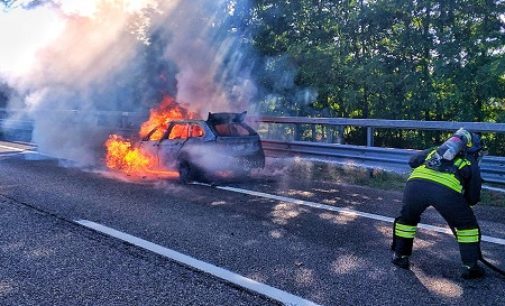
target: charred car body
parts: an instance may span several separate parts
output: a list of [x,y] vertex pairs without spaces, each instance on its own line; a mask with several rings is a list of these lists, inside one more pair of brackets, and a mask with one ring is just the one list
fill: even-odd
[[185,183],[194,180],[208,180],[222,176],[241,176],[248,175],[252,169],[264,167],[265,159],[259,136],[254,129],[244,123],[246,113],[209,113],[208,120],[175,120],[170,122],[167,127],[158,127],[150,131],[140,143],[140,149],[155,157],[158,168],[175,169],[179,172],[180,180]]

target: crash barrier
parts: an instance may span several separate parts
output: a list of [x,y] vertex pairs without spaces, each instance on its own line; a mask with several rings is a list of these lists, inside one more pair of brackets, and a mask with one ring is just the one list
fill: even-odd
[[31,138],[33,126],[31,121],[23,120],[9,120],[8,125],[4,125],[5,119],[0,119],[0,139],[5,139],[17,141],[29,141]]
[[[263,140],[262,144],[265,151],[268,156],[295,156],[317,158],[329,161],[333,161],[344,165],[359,166],[370,168],[379,168],[388,171],[403,173],[410,171],[408,161],[418,150],[384,148],[334,144],[297,141],[289,142],[269,140]],[[482,159],[481,165],[482,177],[488,183],[505,184],[505,157],[487,156]]]
[[[462,127],[477,132],[505,133],[505,123],[427,121],[368,119],[329,118],[284,117],[264,116],[255,120],[262,125],[259,130],[262,134],[264,147],[268,154],[323,158],[347,165],[357,165],[372,168],[381,168],[389,171],[402,172],[409,172],[408,159],[419,150],[374,147],[374,137],[376,129],[454,131]],[[505,157],[487,156],[482,161],[481,166],[483,179],[488,183],[505,184]],[[337,139],[327,139],[328,142],[298,141],[297,136],[293,132],[302,125],[313,127],[317,125],[334,128],[337,135]],[[343,135],[346,127],[355,127],[366,128],[366,146],[362,146],[343,144]],[[292,127],[293,135],[289,135],[292,140],[279,141],[275,131],[286,125]]]
[[[260,125],[259,132],[262,137],[264,148],[269,155],[285,155],[324,158],[347,164],[354,164],[369,167],[376,167],[394,171],[408,171],[408,159],[418,151],[405,149],[374,147],[374,135],[376,129],[397,129],[453,131],[463,126],[468,129],[479,132],[505,133],[505,123],[457,122],[398,120],[364,119],[287,117],[262,116],[264,117],[248,117],[249,121]],[[125,135],[136,133],[140,125],[146,118],[147,114],[141,113],[109,111],[89,112],[71,110],[69,111],[57,111],[64,113],[69,123],[82,121],[89,122],[94,122],[94,126],[106,128]],[[270,133],[269,125],[290,125],[295,126],[304,125],[314,125],[329,126],[337,130],[337,137],[334,142],[290,141],[275,139],[275,133]],[[31,121],[24,119],[10,120],[8,125],[2,124],[13,110],[0,109],[0,138],[19,140],[29,140],[33,125]],[[505,157],[487,156],[482,161],[482,174],[487,183],[505,184]],[[343,133],[345,128],[349,126],[367,128],[366,146],[359,146],[343,144]]]
[[[443,131],[454,131],[462,127],[475,132],[505,133],[505,123],[471,122],[426,121],[406,120],[363,119],[333,118],[318,118],[288,117],[263,116],[255,118],[257,122],[276,125],[291,125],[295,127],[302,125],[314,125],[334,127],[337,131],[338,137],[342,137],[343,132],[345,127],[357,127],[366,128],[366,145],[370,147],[374,146],[374,137],[376,129],[430,130]],[[342,139],[337,139],[337,142],[342,142]]]

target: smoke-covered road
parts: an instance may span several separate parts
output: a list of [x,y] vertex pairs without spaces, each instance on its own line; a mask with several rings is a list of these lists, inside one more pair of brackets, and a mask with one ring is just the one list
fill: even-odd
[[[197,267],[189,268],[164,257],[77,224],[73,220],[88,220],[159,245],[301,298],[326,305],[505,305],[505,281],[490,271],[484,280],[471,282],[459,279],[459,252],[452,236],[431,231],[421,231],[416,241],[412,272],[399,271],[390,264],[391,223],[294,204],[289,201],[255,196],[199,185],[183,185],[168,181],[144,181],[140,183],[116,179],[104,173],[60,166],[56,160],[32,158],[37,154],[27,154],[0,143],[0,305],[271,305],[275,301],[199,271]],[[333,183],[316,178],[302,180],[279,176],[260,176],[233,186],[384,216],[393,218],[399,211],[401,194]],[[505,239],[504,209],[478,206],[476,211],[485,235]],[[505,267],[505,245],[485,242],[483,246],[485,256],[495,263]],[[423,218],[422,223],[443,226],[443,221],[432,211]]]

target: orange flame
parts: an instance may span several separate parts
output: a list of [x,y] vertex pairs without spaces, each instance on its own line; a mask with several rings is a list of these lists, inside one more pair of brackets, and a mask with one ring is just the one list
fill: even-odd
[[[134,146],[131,141],[120,136],[112,134],[105,143],[106,151],[106,166],[110,169],[118,170],[129,175],[138,176],[145,176],[151,174],[171,177],[178,176],[177,172],[164,169],[159,165],[157,165],[157,158],[148,153]],[[151,139],[160,139],[169,122],[176,119],[193,119],[199,116],[195,113],[182,108],[173,98],[166,96],[158,107],[151,109],[149,119],[142,124],[139,133],[140,137],[143,138],[156,127],[162,127],[162,129],[158,129],[156,133],[160,135],[151,135]],[[183,131],[173,131],[176,133],[183,133]]]
[[150,156],[145,154],[137,148],[134,148],[132,144],[129,140],[125,139],[118,135],[109,135],[109,137],[105,144],[107,149],[106,162],[107,167],[111,169],[121,170],[129,174],[142,174],[151,166],[155,165],[154,159]]
[[[149,119],[145,122],[142,125],[139,132],[140,137],[144,137],[152,130],[157,127],[161,126],[165,129],[167,128],[169,122],[175,119],[194,119],[199,117],[196,113],[187,110],[174,101],[173,97],[165,96],[161,103],[158,107],[151,109]],[[158,136],[161,138],[162,134]]]

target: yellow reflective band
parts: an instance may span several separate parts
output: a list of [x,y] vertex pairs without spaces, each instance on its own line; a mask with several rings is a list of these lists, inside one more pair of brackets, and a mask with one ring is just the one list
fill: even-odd
[[478,243],[479,241],[478,237],[468,238],[462,238],[458,237],[458,243]]
[[458,230],[456,227],[456,233],[457,239],[459,243],[478,243],[479,241],[479,231],[480,230],[476,229]]
[[412,239],[415,237],[415,232],[406,232],[399,230],[395,230],[395,235],[399,237],[405,238]]
[[478,235],[479,233],[478,227],[473,229],[462,230],[456,229],[456,230],[458,234],[463,235]]
[[415,179],[423,179],[433,181],[440,184],[445,186],[461,194],[463,187],[460,182],[453,174],[436,171],[428,168],[424,164],[422,166],[415,168],[408,180]]
[[414,226],[406,225],[400,223],[396,223],[396,229],[397,229],[410,232],[416,232],[416,228],[418,227]]
[[433,150],[427,155],[426,159],[429,159],[438,151],[436,150],[437,149]]
[[458,158],[454,163],[455,166],[460,170],[464,167],[468,165],[471,165],[471,162],[466,159],[464,159]]
[[404,225],[405,224],[396,223],[395,226],[395,235],[399,237],[405,238],[412,239],[415,237],[416,231],[416,226]]

